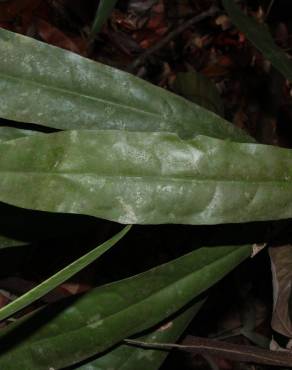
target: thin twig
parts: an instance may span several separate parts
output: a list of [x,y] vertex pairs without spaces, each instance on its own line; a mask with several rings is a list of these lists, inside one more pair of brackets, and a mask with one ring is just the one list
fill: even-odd
[[216,6],[212,6],[206,11],[201,13],[182,23],[176,28],[171,31],[163,38],[159,42],[148,49],[133,62],[129,67],[129,71],[133,71],[143,63],[148,57],[164,47],[172,40],[193,25],[213,16],[218,12],[218,8]]
[[182,344],[158,343],[152,343],[133,340],[125,340],[125,343],[145,348],[159,349],[166,350],[176,349],[202,355],[208,355],[221,357],[240,362],[249,362],[264,365],[292,367],[292,352],[287,350],[279,351],[271,351],[248,345],[241,345],[205,338],[188,336]]

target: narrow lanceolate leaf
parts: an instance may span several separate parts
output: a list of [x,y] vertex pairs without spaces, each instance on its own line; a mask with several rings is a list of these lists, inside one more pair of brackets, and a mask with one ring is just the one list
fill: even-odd
[[128,224],[159,224],[163,223],[204,224],[233,223],[264,220],[282,219],[292,217],[292,151],[266,145],[237,143],[201,136],[185,141],[174,134],[162,133],[139,133],[119,131],[80,130],[82,131],[67,131],[45,135],[37,135],[8,141],[0,144],[0,201],[9,204],[29,209],[53,212],[84,214]]
[[[97,288],[77,299],[67,306],[58,304],[38,312],[32,316],[22,319],[2,330],[0,345],[0,368],[7,370],[21,370],[25,369],[36,370],[60,369],[77,363],[106,350],[128,337],[152,327],[172,315],[219,280],[238,264],[248,257],[251,252],[251,246],[228,246],[226,247],[210,247],[198,249],[169,263],[159,266],[139,275]],[[18,341],[24,335],[26,340]]]
[[[130,370],[136,369],[143,370],[158,370],[169,353],[168,351],[153,349],[148,349],[140,348],[125,344],[123,344],[116,347],[107,353],[81,366],[82,367],[77,366],[75,370],[109,370],[107,369]],[[146,335],[140,336],[135,339],[149,343],[156,342],[175,342],[181,335],[189,323],[197,313],[205,300],[202,300],[197,302],[192,306],[172,319],[171,321],[164,323],[157,328]]]
[[10,238],[0,234],[0,250],[3,249],[11,247],[15,247],[23,245],[28,244],[27,242]]
[[86,254],[78,259],[55,274],[37,286],[15,300],[9,304],[0,309],[0,321],[4,320],[17,312],[22,309],[31,304],[76,274],[98,258],[113,246],[130,230],[130,226],[127,226],[120,232],[110,239]]
[[111,13],[117,2],[117,0],[100,0],[96,15],[94,21],[92,28],[90,36],[92,40],[100,31],[103,25],[109,17]]
[[250,137],[218,116],[176,95],[154,86],[138,78],[126,73],[81,57],[75,54],[5,30],[0,29],[0,117],[23,122],[35,123],[60,129],[114,129],[136,131],[166,131],[175,132],[184,137],[194,137],[197,133],[222,138],[229,137],[236,141],[253,141]]
[[247,16],[240,10],[239,6],[235,4],[234,0],[223,0],[223,4],[229,15],[234,23],[246,36],[263,54],[273,65],[277,69],[284,75],[286,79],[292,81],[292,62],[288,58],[284,51],[277,46],[274,41],[270,33],[266,24],[261,24],[251,17]]

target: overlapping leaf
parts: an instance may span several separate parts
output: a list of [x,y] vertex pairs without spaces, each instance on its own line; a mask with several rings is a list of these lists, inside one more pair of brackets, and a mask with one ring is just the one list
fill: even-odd
[[98,32],[100,32],[101,29],[103,25],[106,21],[110,15],[117,2],[117,0],[100,0],[96,15],[94,21],[91,32],[91,38],[94,38]]
[[0,250],[3,249],[11,247],[16,247],[18,246],[27,244],[27,242],[10,238],[3,235],[0,235]]
[[19,129],[17,128],[6,126],[0,126],[0,143],[3,142],[15,139],[26,136],[37,134],[37,131]]
[[235,24],[247,37],[263,54],[274,66],[276,68],[289,80],[292,81],[292,64],[285,53],[281,48],[276,45],[268,29],[267,25],[261,24],[251,17],[245,15],[235,3],[234,0],[223,0],[223,4],[228,13]]
[[180,139],[177,135],[164,133],[136,133],[124,131],[80,130],[82,131],[67,131],[46,135],[41,134],[13,140],[0,144],[0,201],[17,206],[41,211],[84,214],[128,224],[151,224],[172,223],[195,224],[211,224],[280,219],[292,217],[291,187],[292,165],[292,150],[256,144],[241,144],[202,136],[186,141]]
[[[127,337],[151,327],[175,313],[225,275],[238,264],[251,254],[251,246],[228,246],[226,247],[210,247],[198,249],[169,263],[159,266],[139,275],[94,289],[66,307],[57,305],[40,311],[36,315],[22,319],[2,331],[1,342],[0,368],[7,370],[45,370],[49,368],[60,369],[86,359],[96,354],[101,353]],[[20,341],[24,335],[26,340]]]
[[197,133],[222,138],[229,137],[236,141],[253,141],[249,136],[216,115],[182,98],[126,73],[83,58],[75,54],[5,30],[0,29],[0,117],[23,122],[36,123],[60,129],[118,129],[136,131],[168,131],[175,132],[184,137],[194,137]]
[[120,232],[113,237],[70,264],[46,280],[41,283],[37,286],[7,305],[0,309],[0,321],[5,319],[14,314],[20,310],[31,304],[48,293],[61,284],[73,276],[83,269],[107,251],[126,235],[126,234],[130,229],[129,225]]
[[[131,370],[135,369],[144,370],[158,370],[168,354],[168,351],[138,348],[130,345],[122,344],[113,349],[107,353],[81,366],[76,368],[76,370],[106,370],[110,368],[122,370]],[[197,313],[201,307],[204,300],[201,300],[186,310],[180,313],[169,322],[165,323],[146,335],[140,336],[135,339],[147,342],[165,342],[172,343],[177,340],[192,319]]]

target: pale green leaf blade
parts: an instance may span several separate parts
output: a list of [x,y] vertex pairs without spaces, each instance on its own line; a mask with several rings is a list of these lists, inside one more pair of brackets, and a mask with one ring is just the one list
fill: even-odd
[[38,132],[36,131],[20,129],[12,127],[6,126],[0,126],[0,143],[3,142],[16,139],[22,137],[38,134]]
[[93,39],[100,31],[102,27],[110,15],[117,2],[117,0],[99,0],[99,4],[92,28],[91,33],[91,39]]
[[42,297],[67,280],[79,272],[90,264],[102,255],[112,247],[127,234],[130,229],[130,226],[126,226],[125,228],[113,237],[105,242],[70,264],[58,272],[12,302],[5,306],[0,309],[0,321],[4,320],[11,316],[22,309],[31,304]]
[[30,38],[0,29],[0,117],[21,122],[35,123],[60,129],[114,129],[136,131],[166,131],[175,132],[184,137],[192,137],[198,134],[202,134],[222,138],[229,137],[236,141],[254,141],[248,135],[218,116],[184,99],[129,74],[95,62],[82,57],[68,51],[45,44]]
[[[110,368],[122,370],[131,370],[135,369],[144,370],[158,370],[169,353],[170,352],[153,349],[147,350],[124,344],[118,346],[106,354],[101,356],[96,359],[76,368],[76,370],[106,370]],[[192,306],[175,317],[170,321],[161,325],[149,334],[137,337],[137,340],[148,342],[166,342],[171,343],[176,342],[201,307],[205,300],[197,302]]]
[[[84,295],[68,306],[53,305],[47,310],[42,310],[32,317],[24,318],[2,330],[1,342],[0,367],[6,370],[22,370],[26,368],[32,370],[47,370],[51,367],[57,370],[87,359],[110,348],[124,339],[150,328],[169,317],[182,308],[219,280],[251,254],[251,246],[228,246],[226,247],[206,247],[198,249],[173,261],[157,267],[136,276],[97,288]],[[25,341],[15,342],[23,336],[27,336],[29,331],[29,336]],[[8,337],[12,347],[7,343]]]
[[273,65],[277,69],[284,75],[286,79],[292,81],[292,62],[288,58],[284,51],[279,47],[275,43],[268,29],[267,25],[258,23],[255,19],[246,15],[240,10],[239,6],[235,4],[234,0],[223,0],[223,4],[229,15],[234,23],[246,36],[263,54]]
[[85,214],[126,224],[160,224],[165,223],[188,224],[208,224],[231,223],[282,219],[292,217],[292,150],[257,144],[248,144],[225,141],[203,136],[198,136],[192,140],[182,141],[177,135],[165,133],[138,133],[123,131],[80,130],[82,131],[67,131],[46,135],[37,135],[8,141],[0,144],[0,201],[5,203],[24,208],[51,212]]

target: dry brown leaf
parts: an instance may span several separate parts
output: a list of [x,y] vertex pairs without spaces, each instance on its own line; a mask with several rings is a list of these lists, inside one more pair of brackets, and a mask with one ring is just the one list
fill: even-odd
[[3,22],[11,21],[12,20],[16,17],[22,14],[22,12],[23,12],[28,9],[32,10],[36,8],[39,4],[41,0],[9,0],[11,1],[0,2],[0,21]]
[[81,50],[81,49],[78,44],[77,46],[76,40],[74,40],[68,36],[60,30],[51,24],[44,20],[40,19],[38,19],[36,23],[36,25],[37,31],[43,40],[49,44],[51,44],[71,51],[79,54],[83,54],[85,50]]
[[273,295],[274,307],[272,319],[272,328],[276,331],[289,338],[292,338],[292,327],[290,307],[292,280],[292,245],[284,245],[284,246],[268,248],[271,260],[272,273],[273,277]]

